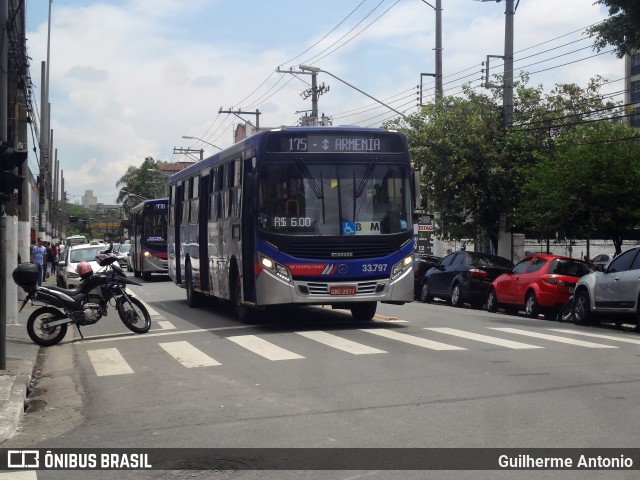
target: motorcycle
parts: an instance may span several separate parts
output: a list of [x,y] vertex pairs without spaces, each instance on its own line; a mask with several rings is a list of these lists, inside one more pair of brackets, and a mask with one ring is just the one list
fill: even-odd
[[137,282],[129,279],[119,266],[116,257],[108,251],[98,255],[96,259],[101,269],[94,273],[88,263],[88,271],[81,276],[82,280],[79,287],[75,289],[65,289],[53,286],[47,287],[36,285],[37,266],[30,264],[21,264],[13,272],[13,280],[28,293],[21,306],[20,312],[28,301],[45,303],[32,313],[27,322],[27,331],[33,342],[42,346],[54,346],[63,339],[67,332],[68,325],[76,325],[81,338],[84,338],[80,327],[94,324],[107,314],[108,304],[115,307],[121,320],[127,328],[138,334],[147,333],[151,325],[150,315],[143,303],[136,298],[129,295],[126,290],[126,285],[142,285]]

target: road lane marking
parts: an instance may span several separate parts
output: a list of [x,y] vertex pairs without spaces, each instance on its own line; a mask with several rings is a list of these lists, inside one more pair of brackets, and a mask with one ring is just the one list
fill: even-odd
[[37,471],[31,470],[23,471],[4,472],[0,473],[0,480],[37,480]]
[[444,328],[425,328],[425,329],[468,339],[513,349],[540,349],[545,347],[532,345],[514,341],[499,338],[481,334],[474,333],[456,329],[443,327]]
[[414,336],[384,329],[361,329],[361,331],[377,335],[417,346],[434,350],[466,350],[465,348],[459,347]]
[[607,348],[616,349],[620,347],[578,340],[570,338],[547,334],[527,331],[513,328],[488,327],[494,330],[517,334],[551,341],[585,347],[588,348]]
[[252,325],[236,325],[238,326],[217,327],[170,331],[158,331],[163,329],[153,329],[145,334],[136,334],[132,332],[96,335],[82,339],[76,339],[69,343],[77,343],[81,344],[94,343],[100,343],[104,342],[137,339],[141,339],[153,337],[195,333],[210,332],[254,328]]
[[161,330],[172,330],[177,328],[169,321],[165,320],[164,320],[158,320],[160,321],[156,321]]
[[306,358],[302,356],[273,344],[261,338],[254,335],[244,335],[240,336],[233,336],[226,338],[254,353],[273,361],[296,359]]
[[324,331],[303,331],[294,333],[331,347],[356,355],[368,354],[387,353],[386,351],[364,345],[338,336]]
[[160,348],[161,347],[174,358],[184,366],[188,368],[194,368],[210,366],[217,366],[222,364],[220,363],[186,341],[178,341],[176,342],[159,343]]
[[162,317],[162,315],[150,306],[139,297],[137,297],[138,299],[144,306],[147,310],[150,315],[151,316]]
[[583,332],[574,330],[566,329],[559,329],[549,328],[548,330],[556,331],[558,332],[572,334],[587,336],[591,337],[607,339],[622,342],[636,344],[640,344],[640,339],[626,338],[618,336],[599,334]]
[[89,350],[87,352],[97,376],[109,376],[135,373],[134,372],[116,348],[105,348],[107,349]]

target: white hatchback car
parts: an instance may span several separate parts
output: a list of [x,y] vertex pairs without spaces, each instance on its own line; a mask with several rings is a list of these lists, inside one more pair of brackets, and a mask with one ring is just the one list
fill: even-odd
[[77,272],[77,267],[78,263],[85,261],[90,264],[94,272],[101,268],[96,261],[95,258],[98,253],[107,247],[104,245],[94,245],[84,244],[66,248],[63,260],[58,264],[57,281],[58,286],[65,288],[75,288],[79,286],[80,282],[80,278]]
[[610,320],[619,325],[626,319],[633,321],[640,329],[640,246],[635,246],[613,259],[602,272],[597,271],[584,276],[578,281],[575,288],[574,305],[574,316],[576,324],[585,324],[596,323],[602,320]]

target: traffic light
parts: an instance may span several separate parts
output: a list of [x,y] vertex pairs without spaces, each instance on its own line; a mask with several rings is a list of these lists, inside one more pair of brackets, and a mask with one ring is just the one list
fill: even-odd
[[0,147],[0,196],[6,199],[12,196],[15,190],[20,190],[25,177],[17,174],[16,169],[22,165],[28,154],[28,150],[17,150],[10,147],[3,143]]

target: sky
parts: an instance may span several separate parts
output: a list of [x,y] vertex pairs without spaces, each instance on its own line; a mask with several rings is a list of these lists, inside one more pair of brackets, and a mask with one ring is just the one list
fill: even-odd
[[[301,95],[310,86],[311,76],[277,73],[276,69],[297,71],[300,64],[313,65],[329,72],[343,81],[320,72],[317,82],[330,87],[319,99],[319,113],[331,117],[334,125],[355,124],[374,127],[398,115],[351,87],[347,83],[403,113],[415,112],[421,73],[435,73],[435,0],[242,0],[52,0],[51,9],[49,80],[53,143],[71,203],[78,200],[88,190],[92,190],[100,203],[113,204],[118,193],[115,184],[130,165],[139,166],[146,157],[172,162],[187,160],[186,156],[174,153],[175,148],[204,149],[206,155],[232,145],[235,126],[245,120],[255,124],[257,115],[232,115],[219,110],[259,112],[260,127],[296,126],[301,115],[311,109],[311,101]],[[607,11],[592,0],[519,0],[514,20],[514,73],[529,72],[529,86],[541,85],[548,93],[556,83],[575,83],[583,87],[597,74],[611,81],[602,91],[614,93],[624,91],[624,59],[617,59],[608,49],[598,54],[583,29],[607,18]],[[505,1],[442,0],[443,87],[445,95],[459,95],[465,82],[481,89],[482,63],[488,55],[504,54]],[[26,0],[27,42],[36,111],[41,112],[41,63],[47,59],[48,0]],[[435,79],[423,76],[424,101],[433,98]],[[501,73],[501,59],[491,59],[491,72]],[[37,160],[31,152],[30,167],[37,174]],[[189,140],[181,137],[190,136],[205,140]]]

